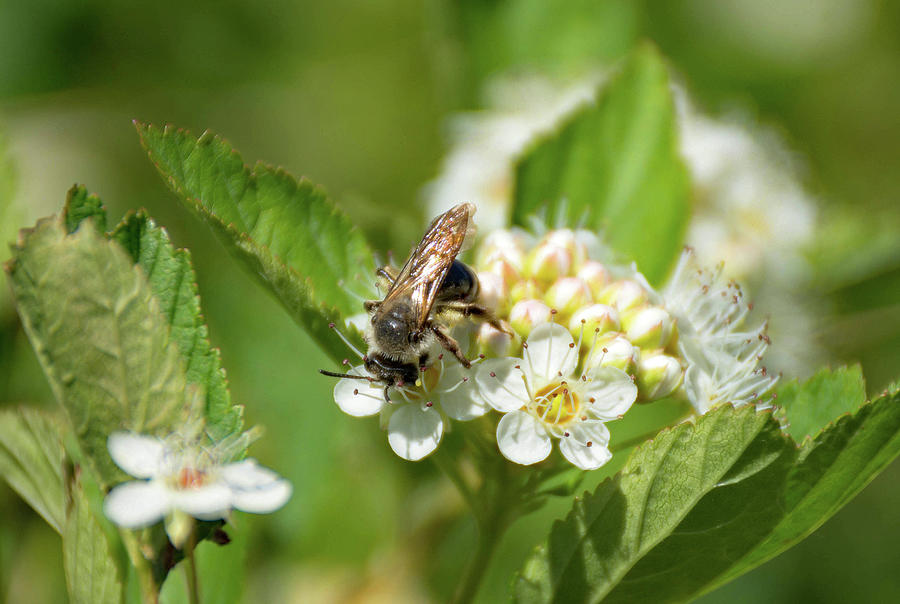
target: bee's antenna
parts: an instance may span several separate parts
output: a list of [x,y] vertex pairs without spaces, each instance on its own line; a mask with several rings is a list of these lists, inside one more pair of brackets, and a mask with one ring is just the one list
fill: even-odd
[[331,377],[354,379],[358,379],[365,380],[372,382],[377,382],[379,380],[370,376],[358,375],[351,374],[345,373],[341,373],[333,372],[322,369],[320,369],[319,372],[324,375]]

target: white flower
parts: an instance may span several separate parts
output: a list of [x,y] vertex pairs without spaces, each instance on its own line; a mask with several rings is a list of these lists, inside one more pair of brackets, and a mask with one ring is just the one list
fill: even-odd
[[230,463],[221,462],[230,455],[230,443],[208,447],[201,446],[197,440],[176,435],[166,439],[129,432],[115,432],[108,437],[108,449],[113,460],[122,470],[140,480],[120,484],[110,491],[104,502],[105,515],[116,524],[126,528],[139,528],[148,526],[174,513],[181,512],[198,519],[209,520],[225,518],[232,509],[255,513],[269,513],[285,505],[293,490],[290,483],[251,459]]
[[580,348],[566,329],[556,323],[546,323],[538,326],[532,331],[525,345],[522,358],[487,359],[476,371],[476,380],[482,394],[490,405],[504,414],[497,427],[497,439],[501,453],[513,462],[528,465],[544,460],[552,450],[552,438],[558,438],[561,454],[574,465],[585,470],[596,469],[610,460],[611,454],[608,448],[609,432],[604,423],[619,418],[630,408],[637,396],[637,388],[630,377],[621,370],[613,367],[593,366],[578,372]]
[[[445,429],[444,415],[459,421],[467,421],[485,414],[489,408],[481,398],[470,380],[470,371],[463,368],[455,359],[439,354],[435,363],[426,369],[414,386],[407,386],[390,389],[391,403],[385,400],[383,383],[347,378],[340,379],[334,389],[334,399],[341,410],[350,415],[360,417],[381,414],[382,425],[387,427],[389,445],[398,456],[411,461],[417,461],[432,453],[440,443]],[[368,375],[362,364],[349,369],[351,375]]]
[[685,392],[698,413],[704,413],[717,404],[730,403],[735,405],[754,404],[761,408],[770,406],[761,399],[775,386],[778,377],[770,375],[760,363],[769,341],[764,323],[750,329],[742,330],[743,323],[751,307],[744,302],[740,285],[723,279],[721,263],[715,270],[706,270],[698,267],[691,249],[685,249],[674,273],[663,293],[666,307],[677,319],[679,331],[678,350],[688,365],[684,379]]

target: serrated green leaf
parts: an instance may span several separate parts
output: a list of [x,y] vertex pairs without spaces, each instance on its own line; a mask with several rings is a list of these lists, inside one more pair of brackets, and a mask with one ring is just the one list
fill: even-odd
[[621,472],[576,503],[566,520],[555,524],[548,543],[529,559],[514,587],[517,600],[527,602],[595,602],[607,597],[614,601],[641,601],[641,597],[662,601],[682,599],[721,571],[726,561],[709,555],[722,531],[727,530],[728,520],[737,517],[764,524],[750,534],[742,533],[734,548],[747,550],[765,535],[768,514],[776,512],[778,502],[762,495],[764,485],[783,482],[796,452],[781,435],[779,426],[768,413],[758,413],[752,408],[734,409],[724,406],[699,419],[696,424],[683,424],[663,433],[637,450]]
[[566,224],[572,224],[586,214],[589,226],[603,231],[606,239],[616,250],[632,258],[651,282],[657,284],[664,279],[679,253],[689,216],[689,190],[687,173],[677,151],[675,116],[666,68],[659,54],[650,45],[643,45],[634,52],[620,73],[602,90],[596,103],[588,104],[578,111],[555,132],[540,140],[517,163],[512,220],[524,226],[529,215],[545,207],[549,216],[558,216],[565,210]]
[[84,186],[76,185],[68,191],[63,213],[63,220],[67,232],[71,234],[78,228],[83,221],[90,218],[99,232],[106,231],[107,214],[102,202],[98,196],[89,193]]
[[[145,272],[153,292],[170,326],[170,336],[178,345],[185,366],[187,383],[201,386],[205,395],[205,408],[206,425],[211,437],[219,439],[242,430],[242,407],[232,403],[219,351],[210,346],[207,327],[203,319],[196,282],[189,251],[174,248],[165,229],[159,226],[143,211],[129,213],[108,236],[123,246],[132,258]],[[107,221],[106,212],[100,199],[79,185],[69,191],[63,218],[69,233],[74,232],[85,218],[91,218],[101,231]]]
[[122,602],[124,598],[122,579],[106,534],[97,519],[80,482],[76,480],[70,490],[71,501],[67,513],[63,538],[63,558],[67,587],[70,601],[76,604],[114,604]]
[[807,437],[813,437],[842,414],[855,412],[866,400],[865,384],[860,366],[841,368],[835,371],[823,370],[801,386],[798,381],[791,382],[779,388],[777,402],[785,417],[788,432],[797,443],[802,442]]
[[66,456],[61,439],[62,428],[53,416],[37,410],[23,407],[16,409],[10,409],[0,412],[0,474],[19,495],[58,532],[62,534],[65,518],[65,498],[64,465]]
[[70,416],[77,437],[105,485],[122,476],[105,450],[108,436],[113,430],[126,429],[149,433],[167,433],[183,419],[186,382],[177,346],[168,339],[168,326],[143,272],[135,266],[119,245],[103,238],[95,229],[81,229],[67,236],[59,220],[42,220],[33,230],[24,232],[9,269],[21,320],[55,395]]
[[809,535],[848,502],[880,472],[900,454],[900,396],[895,392],[861,407],[852,415],[844,415],[801,449],[801,461],[791,472],[784,497],[785,507],[777,524],[768,538],[734,564],[731,570],[711,587],[720,585],[772,558]]
[[346,356],[347,350],[328,328],[329,323],[344,324],[344,318],[363,312],[360,300],[342,285],[367,280],[374,270],[373,256],[362,235],[325,195],[323,191],[305,179],[297,180],[282,170],[259,163],[250,169],[226,141],[207,133],[197,138],[186,132],[167,127],[162,129],[138,123],[137,128],[142,142],[152,161],[176,194],[223,239],[227,247],[245,262],[286,307],[303,328],[337,361]]
[[242,407],[233,404],[218,349],[211,348],[208,338],[208,330],[203,319],[197,287],[189,252],[184,249],[176,250],[172,245],[167,233],[142,211],[126,216],[111,234],[129,253],[135,262],[144,269],[155,297],[170,326],[170,338],[177,343],[184,362],[186,379],[189,384],[196,384],[202,387],[206,398],[205,405],[206,429],[215,440],[240,432],[243,426]]
[[[900,454],[900,400],[895,392],[840,418],[799,450],[773,419],[749,409],[719,408],[698,419],[695,427],[686,424],[665,432],[633,453],[622,473],[604,483],[574,507],[565,521],[555,524],[548,543],[531,555],[514,585],[516,600],[528,602],[663,601],[684,601],[705,593],[770,559],[813,532]],[[820,375],[801,387],[798,396],[820,393],[842,397],[850,370],[831,375]]]

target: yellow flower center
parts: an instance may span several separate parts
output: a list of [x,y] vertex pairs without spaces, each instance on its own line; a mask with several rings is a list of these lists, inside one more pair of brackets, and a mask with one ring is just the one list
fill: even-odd
[[578,417],[580,406],[580,397],[570,389],[565,381],[558,383],[553,383],[535,392],[533,410],[540,419],[548,424],[565,425]]

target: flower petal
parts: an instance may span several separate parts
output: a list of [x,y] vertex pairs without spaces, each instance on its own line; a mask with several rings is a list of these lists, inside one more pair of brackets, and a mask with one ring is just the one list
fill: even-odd
[[398,456],[411,461],[418,461],[433,452],[437,447],[443,435],[443,421],[439,413],[432,407],[427,407],[413,403],[402,405],[394,411],[390,418],[388,426],[388,438],[390,446]]
[[502,358],[500,359],[488,359],[479,366],[475,375],[475,379],[481,394],[487,403],[496,410],[503,412],[510,412],[521,408],[529,402],[530,398],[525,379],[525,374],[521,366],[525,365],[521,359],[513,358]]
[[584,407],[593,418],[608,421],[620,418],[632,405],[637,397],[638,389],[629,376],[623,370],[613,367],[597,366],[588,372],[588,380],[585,391],[585,398],[595,400]]
[[171,491],[171,499],[173,507],[201,520],[211,520],[224,518],[232,507],[232,489],[223,481],[216,481],[199,487],[176,490]]
[[561,454],[574,465],[583,470],[591,470],[599,468],[610,460],[612,455],[608,448],[609,438],[609,432],[605,425],[599,421],[586,420],[568,427],[569,436],[560,438],[559,446]]
[[441,408],[451,418],[460,421],[467,421],[484,415],[490,407],[480,393],[474,379],[475,375],[474,371],[464,369],[461,365],[456,364],[445,367],[435,392],[440,401]]
[[104,513],[113,523],[126,528],[141,528],[155,523],[164,517],[170,508],[170,500],[168,491],[161,482],[154,481],[132,481],[117,486],[108,493],[104,501]]
[[[334,391],[334,399],[340,409],[351,416],[361,417],[377,414],[385,403],[384,396],[384,387],[380,383],[348,378],[341,378],[335,386]],[[349,374],[354,375],[368,375],[364,367],[360,365],[350,369]]]
[[226,465],[222,470],[222,476],[232,491],[232,504],[234,508],[253,513],[267,513],[275,511],[284,505],[290,497],[292,490],[291,484],[276,473],[259,465],[254,459],[247,459],[240,462]]
[[107,444],[110,456],[117,465],[128,474],[137,478],[151,478],[159,474],[166,450],[164,442],[153,436],[143,435],[131,432],[114,432],[108,438]]
[[550,454],[552,447],[551,440],[546,430],[539,420],[524,411],[513,411],[504,415],[500,420],[497,427],[497,441],[501,452],[508,460],[524,465],[529,465],[543,460]]
[[553,323],[545,323],[533,328],[527,339],[527,349],[524,354],[526,362],[534,374],[548,380],[552,380],[559,376],[568,377],[574,372],[578,359],[578,350],[569,331],[559,324]]

